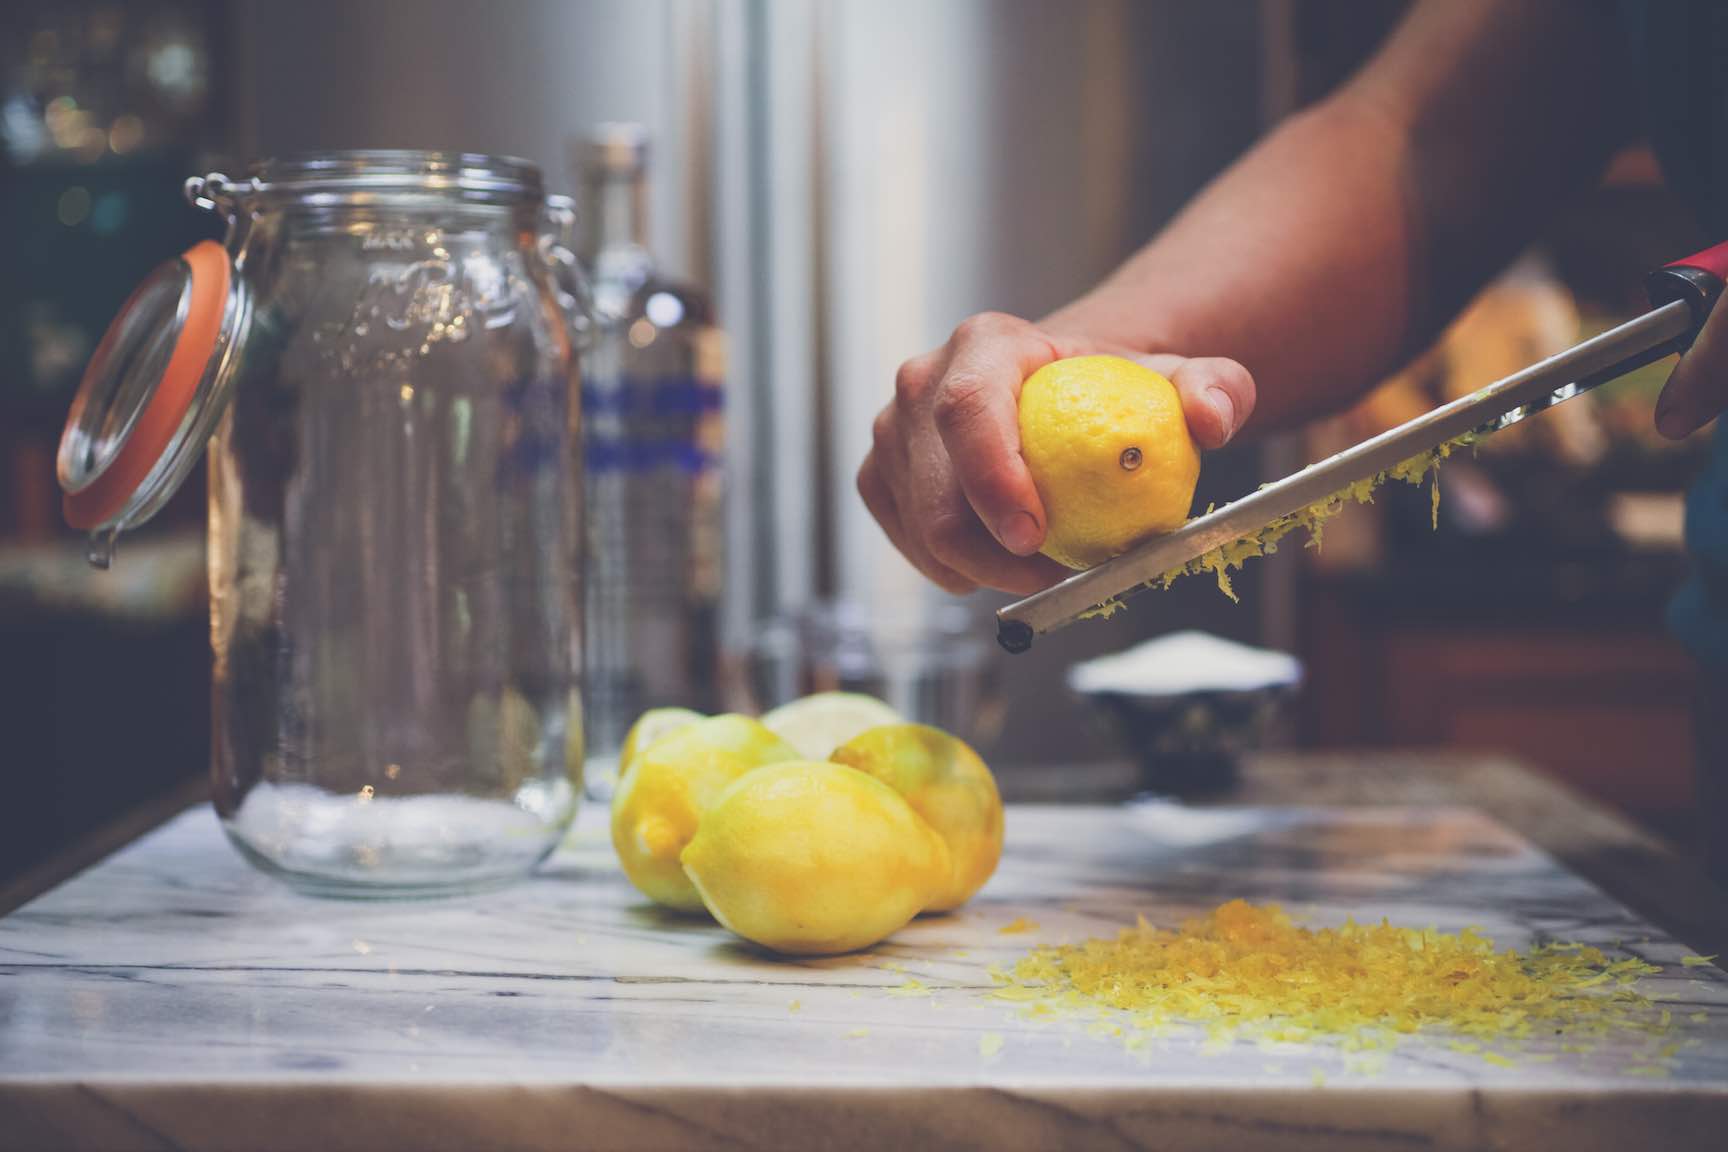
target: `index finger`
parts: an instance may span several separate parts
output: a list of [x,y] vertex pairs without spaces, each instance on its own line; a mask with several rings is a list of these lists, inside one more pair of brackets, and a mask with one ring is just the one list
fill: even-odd
[[1021,453],[1017,404],[1023,379],[1064,354],[1056,342],[1025,321],[988,313],[967,320],[956,331],[947,367],[934,392],[934,422],[968,503],[1003,548],[1019,556],[1031,555],[1042,545],[1047,527],[1045,510]]

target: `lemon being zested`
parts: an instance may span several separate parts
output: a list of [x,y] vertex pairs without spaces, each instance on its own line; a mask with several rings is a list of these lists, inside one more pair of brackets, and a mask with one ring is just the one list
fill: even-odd
[[703,902],[680,866],[679,856],[698,829],[699,822],[729,784],[753,769],[776,762],[797,759],[797,752],[753,718],[729,714],[697,720],[659,737],[639,753],[613,798],[611,829],[613,843],[627,877],[646,896],[658,903],[681,910],[700,911]]
[[1111,356],[1083,356],[1053,362],[1037,371],[1023,383],[1019,404],[1019,424],[1022,452],[1048,517],[1043,554],[1071,568],[1089,568],[1122,553],[1143,539],[1175,529],[1187,520],[1199,472],[1199,453],[1189,431],[1176,388],[1168,379],[1133,361]]
[[943,839],[949,851],[950,873],[947,881],[925,910],[950,911],[967,902],[993,874],[1002,850],[1004,830],[1003,806],[993,777],[983,760],[965,742],[936,728],[915,724],[899,724],[869,729],[834,751],[831,760],[861,770],[895,789]]
[[711,913],[731,931],[771,950],[794,954],[832,954],[865,948],[904,926],[945,886],[949,872],[946,844],[897,792],[865,773],[829,762],[795,761],[755,769],[730,786],[706,814],[683,856],[683,865]]

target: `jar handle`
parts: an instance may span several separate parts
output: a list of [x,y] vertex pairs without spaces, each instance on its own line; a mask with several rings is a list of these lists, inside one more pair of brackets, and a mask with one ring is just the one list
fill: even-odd
[[552,271],[552,281],[557,300],[565,314],[573,345],[578,351],[585,351],[592,342],[595,310],[588,279],[574,250],[574,236],[577,216],[574,199],[563,195],[549,195],[545,198],[544,213],[548,228],[539,238],[538,244],[541,255]]

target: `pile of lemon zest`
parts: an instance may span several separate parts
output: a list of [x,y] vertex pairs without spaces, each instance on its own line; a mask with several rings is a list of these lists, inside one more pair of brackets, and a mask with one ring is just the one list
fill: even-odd
[[901,984],[889,990],[888,995],[898,997],[926,997],[932,994],[929,987],[915,978],[909,978]]
[[1014,1002],[1030,1001],[1043,999],[1044,993],[1041,989],[1023,987],[1014,985],[1010,985],[992,990],[989,995],[993,998]]
[[1682,967],[1698,967],[1709,966],[1717,959],[1716,955],[1705,956],[1697,955],[1688,955],[1681,958]]
[[1708,1012],[1699,1011],[1691,1014],[1688,1018],[1691,1023],[1704,1023],[1708,1021]]
[[[1634,987],[1638,979],[1660,970],[1636,958],[1612,960],[1597,947],[1545,944],[1523,953],[1499,949],[1477,928],[1452,932],[1349,921],[1336,929],[1299,926],[1277,906],[1253,906],[1238,899],[1170,931],[1139,921],[1112,938],[1037,948],[1020,960],[993,996],[1003,999],[1045,1003],[1051,1012],[1093,1018],[1085,1031],[1095,1036],[1123,1034],[1111,1014],[1150,1034],[1174,1020],[1203,1030],[1207,1052],[1239,1040],[1263,1044],[1329,1041],[1354,1059],[1353,1069],[1371,1069],[1406,1036],[1433,1029],[1454,1049],[1504,1067],[1536,1036],[1570,1034],[1561,1051],[1590,1052],[1600,1040],[1619,1035],[1663,1037],[1673,1022]],[[1644,1056],[1659,1063],[1672,1060],[1677,1045]]]
[[846,1038],[853,1039],[863,1038],[870,1035],[870,1029],[861,1027],[853,1029],[846,1033]]
[[979,1044],[980,1058],[989,1059],[997,1055],[1002,1049],[1005,1043],[1004,1037],[1000,1033],[992,1032],[986,1032],[980,1037]]
[[998,929],[998,935],[1009,935],[1029,933],[1037,931],[1041,925],[1023,915]]
[[788,1004],[788,1011],[791,1013],[798,1013],[801,1009],[801,1004],[800,1000],[794,999]]

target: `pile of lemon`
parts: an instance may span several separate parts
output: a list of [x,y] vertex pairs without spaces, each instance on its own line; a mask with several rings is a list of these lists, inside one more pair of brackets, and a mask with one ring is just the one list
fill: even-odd
[[649,899],[676,910],[706,911],[737,935],[779,953],[836,954],[867,947],[895,932],[920,913],[955,910],[981,888],[997,867],[1003,840],[1003,805],[989,768],[968,745],[940,729],[909,723],[878,699],[847,693],[823,693],[793,702],[757,718],[734,714],[707,716],[681,709],[654,709],[638,719],[625,740],[611,815],[611,836],[626,876]]

